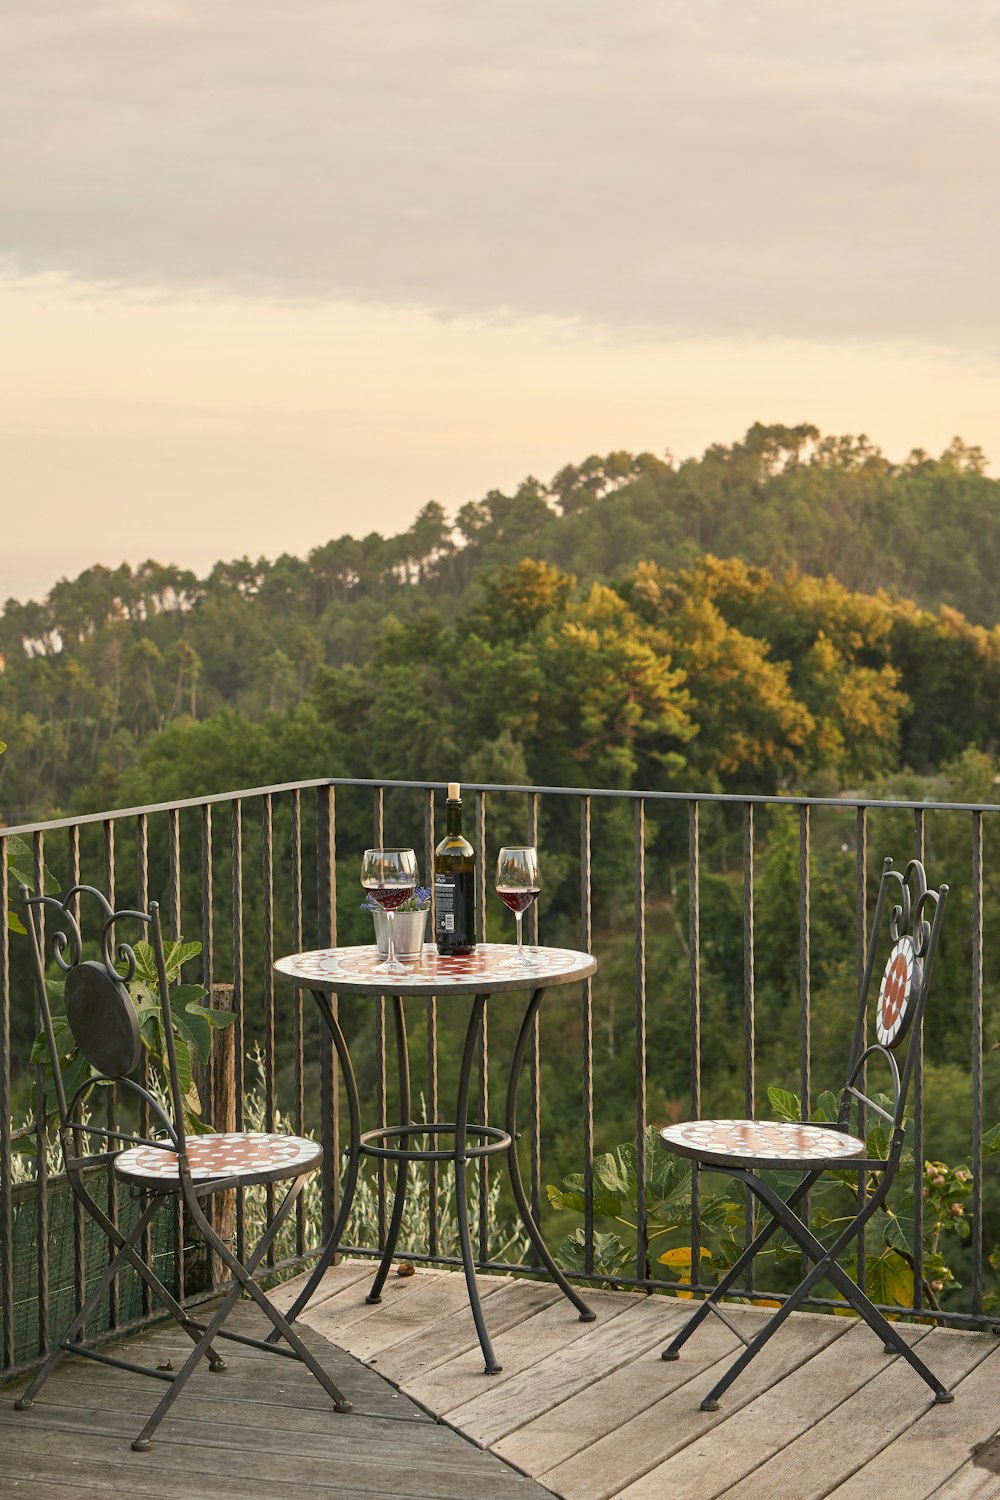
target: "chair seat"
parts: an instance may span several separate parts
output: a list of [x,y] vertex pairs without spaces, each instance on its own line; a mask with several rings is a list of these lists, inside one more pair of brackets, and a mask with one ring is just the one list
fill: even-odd
[[[193,1137],[187,1141],[187,1153],[191,1176],[195,1182],[239,1178],[243,1184],[273,1181],[297,1176],[315,1169],[322,1159],[322,1146],[313,1141],[290,1135],[255,1132],[235,1132]],[[174,1151],[146,1145],[125,1150],[114,1159],[115,1173],[125,1180],[162,1192],[178,1191],[179,1183],[177,1156]]]
[[804,1123],[725,1119],[684,1122],[661,1129],[660,1137],[665,1147],[674,1152],[708,1164],[810,1170],[849,1161],[854,1157],[866,1157],[867,1147],[863,1140],[830,1128]]

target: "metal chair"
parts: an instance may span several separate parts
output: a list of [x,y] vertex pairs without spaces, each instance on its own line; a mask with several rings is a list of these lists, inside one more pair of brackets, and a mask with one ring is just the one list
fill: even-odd
[[[663,1146],[708,1170],[721,1171],[743,1183],[771,1214],[769,1219],[661,1355],[664,1360],[677,1360],[683,1345],[711,1311],[726,1323],[746,1347],[701,1403],[701,1410],[718,1410],[720,1397],[821,1279],[826,1278],[881,1338],[888,1353],[899,1353],[932,1388],[936,1403],[950,1402],[954,1398],[837,1261],[885,1200],[898,1170],[904,1139],[904,1113],[948,888],[928,889],[923,864],[913,859],[901,874],[885,859],[845,1080],[836,1123],[781,1123],[723,1119],[685,1122],[660,1131]],[[748,1340],[718,1304],[779,1227],[787,1232],[812,1264],[801,1282],[756,1336]],[[863,1174],[857,1212],[827,1248],[819,1241],[795,1211],[826,1170],[848,1168]],[[855,1103],[873,1111],[892,1125],[887,1159],[868,1159],[866,1141],[850,1133],[851,1112]],[[867,1045],[868,996],[887,902],[892,948],[884,969],[875,1010],[876,1043]],[[868,1062],[887,1064],[893,1087],[892,1114],[863,1091]],[[758,1171],[800,1172],[803,1176],[786,1199],[754,1173]],[[907,1039],[906,1054],[900,1071],[894,1051]]]
[[[227,1368],[212,1342],[221,1337],[303,1362],[331,1398],[337,1412],[350,1411],[351,1405],[252,1276],[292,1208],[309,1174],[319,1166],[323,1150],[316,1142],[294,1136],[244,1132],[187,1137],[158,907],[152,902],[148,911],[114,910],[99,890],[78,884],[62,900],[20,889],[33,950],[38,1001],[51,1060],[65,1170],[76,1197],[115,1249],[106,1270],[16,1405],[18,1411],[30,1407],[49,1374],[66,1351],[170,1383],[169,1387],[132,1444],[133,1451],[148,1451],[151,1437],[203,1358],[214,1373]],[[124,1266],[130,1266],[193,1342],[189,1356],[177,1372],[145,1367],[86,1346],[79,1338],[88,1318]],[[233,1277],[218,1307],[203,1322],[189,1315],[136,1249],[159,1206],[179,1195],[192,1224]],[[116,925],[135,921],[151,942],[158,976],[172,1120],[155,1097],[132,1076],[142,1057],[139,1021],[127,987],[137,964],[132,946],[116,937]],[[290,1180],[290,1186],[252,1254],[242,1263],[205,1215],[204,1199],[219,1191]],[[46,983],[44,953],[46,916],[57,918],[50,942],[55,962],[64,973],[66,1018],[79,1050],[95,1071],[66,1099]],[[147,1137],[81,1120],[81,1109],[94,1087],[120,1088],[148,1110],[162,1136]],[[125,1234],[87,1190],[85,1172],[102,1164],[138,1193],[143,1206],[134,1226]],[[287,1346],[226,1331],[223,1326],[242,1291],[256,1302]],[[83,900],[96,903],[101,917],[99,960],[84,959],[81,929],[74,911]],[[91,1151],[91,1138],[109,1149]]]

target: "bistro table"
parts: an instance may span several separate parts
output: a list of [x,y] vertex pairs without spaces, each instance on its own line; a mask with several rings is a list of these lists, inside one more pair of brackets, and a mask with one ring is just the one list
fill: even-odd
[[[465,1172],[470,1161],[502,1153],[506,1158],[511,1186],[522,1223],[542,1264],[585,1322],[596,1317],[553,1260],[529,1205],[518,1165],[516,1111],[518,1083],[531,1030],[546,988],[580,981],[596,971],[597,960],[587,953],[555,948],[527,948],[533,965],[521,971],[504,966],[517,952],[513,945],[480,944],[471,956],[441,957],[432,945],[401,974],[386,974],[377,967],[382,961],[375,946],[334,948],[289,955],[273,964],[276,978],[312,992],[337,1052],[347,1097],[350,1139],[339,1212],[308,1281],[285,1316],[292,1322],[306,1304],[338,1251],[352,1206],[362,1156],[398,1163],[396,1187],[384,1250],[367,1301],[378,1303],[397,1245],[405,1202],[409,1161],[449,1161],[454,1163],[458,1230],[469,1299],[488,1375],[499,1371],[483,1315],[469,1225]],[[404,997],[473,996],[463,1049],[454,1122],[413,1121],[410,1112],[410,1083],[403,1001]],[[348,1046],[330,1000],[330,995],[389,995],[394,1021],[399,1082],[399,1123],[362,1133],[358,1093]],[[492,994],[531,991],[510,1061],[504,1129],[468,1119],[471,1080],[486,1004]],[[428,1137],[428,1150],[411,1148],[410,1136]],[[453,1138],[448,1148],[434,1144],[444,1136]]]

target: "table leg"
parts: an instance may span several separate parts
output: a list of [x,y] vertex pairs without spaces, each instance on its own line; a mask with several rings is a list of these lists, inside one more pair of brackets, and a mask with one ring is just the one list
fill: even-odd
[[[305,1286],[284,1316],[289,1323],[293,1322],[308,1302],[331,1264],[340,1244],[353,1205],[360,1160],[360,1107],[355,1077],[345,1037],[326,993],[314,989],[313,995],[335,1047],[347,1096],[349,1119],[349,1135],[348,1160],[339,1210],[334,1225]],[[279,1334],[275,1331],[268,1337],[268,1342],[277,1342]],[[339,1163],[333,1163],[334,1172],[339,1171]]]
[[498,1373],[502,1368],[496,1360],[485,1321],[478,1289],[468,1213],[466,1138],[471,1078],[477,1044],[488,995],[480,994],[474,999],[465,1038],[456,1108],[454,1159],[456,1194],[456,1210],[463,1264],[471,1308],[484,1358],[486,1374]]
[[517,1151],[517,1091],[530,1032],[544,992],[544,988],[536,988],[532,994],[526,1009],[513,1053],[507,1091],[505,1129],[511,1139],[507,1154],[511,1184],[521,1219],[536,1252],[551,1277],[578,1310],[581,1321],[595,1321],[596,1315],[587,1305],[556,1264],[545,1243],[538,1225],[533,1217],[521,1177]]
[[[401,1226],[409,1177],[409,1163],[402,1159],[398,1163],[395,1193],[383,1256],[366,1302],[370,1304],[381,1303],[381,1292],[392,1263]],[[402,998],[396,995],[391,997],[396,1037],[397,1064],[399,1088],[399,1122],[402,1127],[411,1124],[408,1049]],[[399,1137],[401,1149],[407,1150],[410,1136],[403,1134]]]

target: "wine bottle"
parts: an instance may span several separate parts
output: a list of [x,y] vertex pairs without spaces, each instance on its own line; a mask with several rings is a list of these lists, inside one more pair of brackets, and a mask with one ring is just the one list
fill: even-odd
[[434,866],[435,894],[435,938],[439,954],[446,956],[472,954],[476,947],[476,860],[474,848],[462,834],[462,806],[459,783],[448,783],[446,836],[436,847]]

